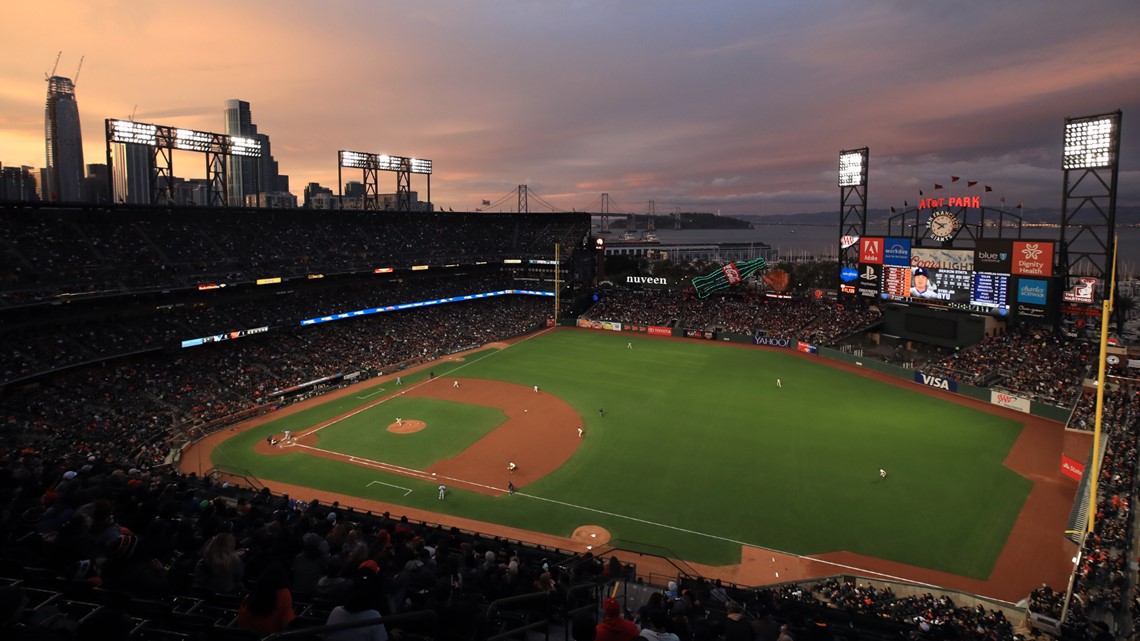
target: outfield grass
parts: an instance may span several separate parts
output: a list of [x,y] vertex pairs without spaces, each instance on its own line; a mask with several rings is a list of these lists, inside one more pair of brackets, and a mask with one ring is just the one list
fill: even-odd
[[[442,503],[430,483],[299,454],[265,457],[252,454],[252,444],[270,433],[311,426],[377,400],[367,392],[330,402],[239,435],[215,451],[214,463],[246,468],[270,484],[275,480],[566,536],[581,524],[597,524],[609,530],[620,547],[667,552],[688,560],[716,564],[738,562],[741,542],[802,554],[845,550],[976,578],[987,578],[1032,484],[1001,464],[1022,428],[1013,421],[828,367],[826,361],[803,359],[784,352],[584,331],[557,331],[523,341],[503,350],[485,349],[458,363],[438,363],[435,373],[536,385],[570,403],[580,414],[587,433],[580,449],[563,467],[512,497],[493,497],[456,490]],[[421,469],[464,448],[503,419],[498,410],[425,399],[395,399],[321,431],[322,447]],[[399,416],[421,418],[421,412],[438,412],[449,431],[425,430],[414,442],[376,429]],[[403,378],[409,386],[427,374]],[[878,477],[880,467],[890,472],[886,482]]]

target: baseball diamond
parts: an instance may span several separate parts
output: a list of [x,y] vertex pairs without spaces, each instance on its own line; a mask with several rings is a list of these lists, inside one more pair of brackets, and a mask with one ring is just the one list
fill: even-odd
[[[752,563],[758,551],[783,552],[784,578],[854,571],[900,577],[1014,600],[1045,581],[1060,582],[1072,567],[1061,536],[1040,537],[1038,530],[1061,531],[1073,499],[1073,485],[1056,477],[1056,462],[1066,435],[1060,425],[840,363],[776,348],[751,348],[684,339],[650,339],[630,353],[622,334],[559,328],[467,353],[461,361],[439,361],[404,376],[403,394],[372,396],[360,392],[385,383],[374,380],[249,422],[203,443],[208,453],[183,457],[184,470],[211,463],[246,468],[273,488],[296,495],[336,496],[343,504],[429,514],[430,520],[465,519],[490,532],[500,527],[568,538],[581,525],[599,526],[624,549],[666,549],[685,561],[709,566],[711,576],[763,580],[772,564]],[[408,435],[386,429],[394,414],[424,423],[424,428]],[[295,434],[293,447],[269,447],[263,437],[288,429]],[[437,482],[448,484],[448,501],[435,500]],[[777,372],[787,385],[772,387],[769,372]],[[406,496],[374,481],[413,489]],[[880,483],[879,468],[891,470],[890,483]],[[518,486],[517,496],[505,497],[508,480]],[[505,474],[507,461],[519,462],[517,474]],[[593,409],[607,407],[604,421]],[[530,392],[537,380],[544,394]]]

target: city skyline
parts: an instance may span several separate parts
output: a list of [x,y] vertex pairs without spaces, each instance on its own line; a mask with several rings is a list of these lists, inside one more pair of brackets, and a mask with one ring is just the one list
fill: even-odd
[[[0,60],[0,163],[44,167],[43,74],[63,49],[57,76],[72,77],[81,55],[86,57],[77,88],[87,161],[104,161],[103,119],[114,118],[222,132],[224,105],[234,99],[250,103],[259,126],[273,135],[273,154],[297,193],[310,181],[336,188],[338,148],[432,159],[432,199],[438,207],[470,211],[488,200],[512,207],[517,185],[563,210],[591,208],[608,192],[612,210],[644,213],[652,200],[659,214],[676,210],[752,214],[781,214],[838,210],[836,175],[839,150],[870,147],[870,208],[900,206],[954,175],[993,187],[991,206],[1001,197],[1033,207],[1060,207],[1063,119],[1123,110],[1119,205],[1140,205],[1140,49],[1131,41],[1140,24],[1140,6],[1124,0],[1071,4],[915,3],[640,3],[495,1],[454,5],[433,0],[376,4],[354,1],[330,8],[303,2],[202,3],[193,16],[226,15],[195,30],[191,17],[177,6],[122,0],[110,6],[60,1],[10,7],[0,34],[15,54]],[[188,179],[204,176],[199,160],[177,158],[175,171]],[[532,196],[531,211],[543,210]]]

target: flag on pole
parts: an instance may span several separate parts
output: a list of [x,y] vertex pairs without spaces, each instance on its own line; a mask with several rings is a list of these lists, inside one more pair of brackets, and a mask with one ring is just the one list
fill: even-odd
[[484,199],[483,201],[482,199],[482,205],[485,206],[490,206],[491,204],[492,203],[488,200]]
[[943,187],[943,185],[939,184],[934,184],[934,189],[937,190],[942,189]]
[[967,188],[972,187],[976,185],[977,183],[977,181],[968,181],[967,184]]
[[924,194],[923,190],[919,190],[919,194],[920,196],[924,196]]
[[1020,200],[1016,207],[1018,209],[1019,209],[1023,208],[1023,204]]
[[904,200],[904,207],[909,207],[909,205],[908,201]]
[[957,176],[951,176],[951,183],[953,183],[957,182],[960,178]]
[[890,209],[891,213],[895,213],[896,211],[895,207],[891,206]]
[[992,190],[993,189],[989,186],[988,185],[984,186],[984,191],[987,192],[991,192]]

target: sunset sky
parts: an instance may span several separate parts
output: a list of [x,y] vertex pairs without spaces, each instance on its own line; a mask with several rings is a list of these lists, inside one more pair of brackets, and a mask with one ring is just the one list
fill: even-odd
[[[517,185],[528,185],[532,212],[544,201],[560,209],[597,210],[601,193],[609,192],[612,212],[681,211],[720,211],[727,214],[781,214],[838,210],[837,164],[840,149],[870,147],[869,207],[899,206],[954,175],[994,187],[988,204],[1024,202],[1026,207],[1059,208],[1063,182],[1061,159],[1064,118],[1123,110],[1119,205],[1140,205],[1140,3],[1135,0],[955,2],[576,0],[347,0],[44,1],[7,3],[0,29],[0,163],[44,166],[44,78],[62,49],[57,75],[72,76],[85,55],[77,90],[88,164],[105,162],[103,120],[120,118],[221,132],[224,101],[245,99],[297,196],[311,180],[336,190],[338,148],[432,159],[432,201],[458,211],[478,208],[483,198],[513,209]],[[179,153],[173,169],[184,178],[204,176],[203,157]],[[381,174],[380,191],[395,191],[395,175]],[[411,187],[426,198],[426,180],[413,175]]]

